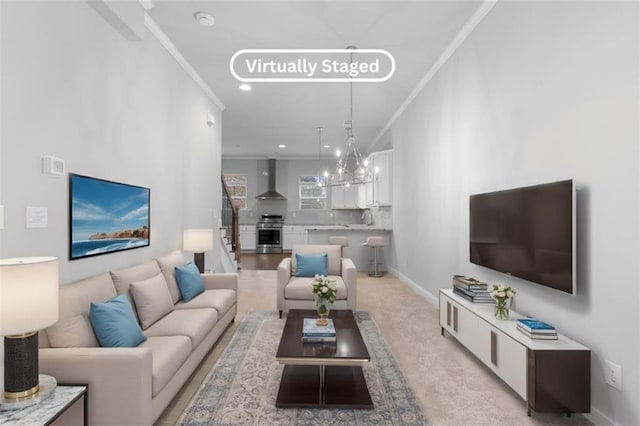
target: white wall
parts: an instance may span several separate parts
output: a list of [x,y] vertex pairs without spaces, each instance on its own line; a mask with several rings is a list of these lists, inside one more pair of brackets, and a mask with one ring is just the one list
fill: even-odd
[[[638,5],[634,2],[499,2],[391,127],[388,136],[394,144],[394,221],[392,266],[434,296],[439,288],[450,287],[452,273],[464,273],[492,283],[503,282],[516,286],[518,310],[555,324],[560,331],[592,348],[592,404],[595,420],[604,417],[617,424],[640,424],[639,351],[638,209],[639,158],[638,141]],[[578,189],[578,284],[574,297],[468,263],[468,198],[470,194],[559,180],[573,177]],[[623,393],[605,385],[603,360],[608,359],[623,367]]]
[[[60,260],[60,279],[65,283],[100,272],[127,266],[182,248],[182,228],[217,227],[220,208],[220,110],[191,79],[152,34],[147,32],[142,42],[128,42],[85,2],[3,2],[2,7],[2,111],[1,204],[5,205],[6,221],[2,236],[3,257],[43,255],[57,256]],[[151,188],[151,243],[149,247],[68,262],[68,177],[51,177],[41,174],[41,157],[52,154],[65,160],[68,171]],[[49,227],[45,229],[24,229],[25,206],[45,206],[49,212]],[[217,251],[206,254],[207,266],[219,268]],[[217,124],[210,128],[206,123],[206,113],[214,115]]]

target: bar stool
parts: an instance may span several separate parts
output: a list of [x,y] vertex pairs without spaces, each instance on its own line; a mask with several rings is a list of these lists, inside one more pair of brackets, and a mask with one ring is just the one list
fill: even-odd
[[373,248],[374,253],[373,270],[372,272],[369,272],[369,276],[374,277],[381,277],[384,275],[379,272],[378,268],[377,255],[377,251],[378,247],[385,247],[385,241],[384,237],[376,236],[369,236],[366,241],[361,245],[364,246]]
[[348,239],[347,237],[341,236],[330,236],[328,240],[329,244],[332,245],[340,245],[341,247],[341,257],[344,257],[344,247],[348,247],[349,246]]

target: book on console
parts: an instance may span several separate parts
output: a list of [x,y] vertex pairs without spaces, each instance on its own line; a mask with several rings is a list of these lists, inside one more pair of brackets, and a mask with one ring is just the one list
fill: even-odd
[[478,296],[482,296],[491,297],[489,291],[480,289],[469,289],[463,286],[456,283],[454,283],[452,288],[456,288],[463,292],[464,292],[469,295],[474,297]]
[[467,289],[485,289],[489,286],[487,284],[479,281],[474,278],[461,275],[453,275],[453,285],[457,284],[466,288]]
[[336,332],[335,327],[332,319],[328,318],[328,324],[325,326],[320,326],[316,324],[316,318],[304,318],[303,323],[302,335],[312,337],[336,337]]
[[525,332],[532,335],[557,335],[557,334],[556,330],[528,330],[520,325],[521,324],[517,323],[516,326],[519,330],[520,329]]
[[517,324],[526,330],[530,332],[534,331],[539,332],[547,331],[551,331],[555,332],[555,327],[551,326],[551,325],[541,321],[531,318],[521,318],[517,320]]
[[493,303],[495,302],[493,298],[473,295],[471,295],[459,288],[454,286],[453,288],[453,292],[458,295],[474,303]]
[[557,333],[554,332],[553,334],[547,333],[531,333],[529,332],[525,329],[519,326],[516,326],[517,330],[524,334],[528,337],[533,340],[557,340],[558,338]]

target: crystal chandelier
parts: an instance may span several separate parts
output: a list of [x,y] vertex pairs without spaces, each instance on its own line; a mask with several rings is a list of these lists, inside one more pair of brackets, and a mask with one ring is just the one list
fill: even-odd
[[[344,151],[337,150],[336,154],[338,158],[336,168],[333,174],[329,174],[326,170],[320,180],[323,186],[343,186],[348,188],[352,185],[363,184],[368,183],[373,181],[373,176],[371,170],[369,169],[367,160],[364,160],[360,152],[355,143],[355,138],[353,132],[353,82],[349,81],[349,120],[344,121],[343,126],[347,133],[347,145]],[[351,45],[346,48],[352,50],[350,54],[350,65],[353,60],[353,51],[357,48]]]

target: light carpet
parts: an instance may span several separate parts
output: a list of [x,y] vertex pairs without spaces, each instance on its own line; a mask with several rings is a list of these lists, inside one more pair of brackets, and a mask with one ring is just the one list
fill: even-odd
[[233,338],[179,419],[178,425],[329,425],[345,424],[354,425],[427,425],[428,421],[402,374],[374,321],[367,312],[356,312],[355,317],[371,357],[371,362],[362,367],[375,408],[368,410],[348,409],[284,409],[274,407],[283,367],[276,361],[275,356],[285,321],[274,313],[264,312],[249,312],[242,320]]

